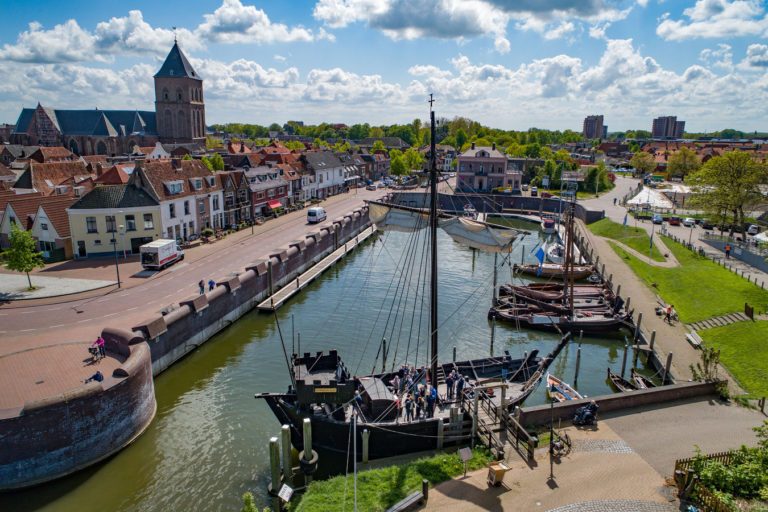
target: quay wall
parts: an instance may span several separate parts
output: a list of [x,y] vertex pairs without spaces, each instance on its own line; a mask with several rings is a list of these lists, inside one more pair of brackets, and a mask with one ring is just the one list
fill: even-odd
[[524,428],[549,424],[551,416],[556,420],[571,420],[578,408],[594,400],[599,406],[598,415],[613,411],[622,411],[643,406],[659,404],[695,397],[712,396],[717,394],[715,382],[686,382],[642,390],[604,395],[558,403],[553,406],[543,405],[521,408],[517,410],[518,421]]
[[[548,213],[557,213],[561,206],[559,199],[523,196],[507,194],[448,194],[438,193],[439,208],[450,211],[462,211],[464,206],[470,202],[479,213],[500,213],[504,210],[526,210],[533,214]],[[390,201],[395,204],[421,208],[428,208],[428,202],[429,194],[424,192],[405,192],[395,191],[390,194]],[[576,216],[588,224],[601,219],[605,216],[604,211],[587,210],[581,203],[576,203],[575,208]]]
[[129,444],[148,427],[156,413],[156,406],[149,346],[130,332],[113,329],[104,329],[107,352],[125,358],[122,364],[100,382],[91,382],[55,396],[25,403],[18,415],[0,420],[0,491],[30,486],[61,477],[84,468],[116,453]]
[[167,314],[151,317],[133,327],[134,333],[146,340],[151,352],[153,373],[157,375],[239,318],[254,307],[344,244],[370,225],[367,207],[362,207],[322,225],[302,238],[270,252],[267,259],[255,261],[242,271],[219,279],[213,291],[190,297]]

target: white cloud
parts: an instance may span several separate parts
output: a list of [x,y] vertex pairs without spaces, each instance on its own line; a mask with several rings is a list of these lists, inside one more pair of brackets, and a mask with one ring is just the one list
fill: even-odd
[[760,44],[750,44],[747,49],[747,53],[744,64],[752,68],[768,68],[768,45]]
[[55,25],[53,29],[46,30],[37,22],[29,23],[29,30],[23,32],[17,36],[16,45],[5,44],[0,52],[0,59],[18,62],[39,63],[72,62],[87,60],[103,60],[100,55],[94,55],[93,51],[95,39],[93,35],[81,28],[73,18],[64,23]]
[[162,54],[167,51],[176,37],[186,49],[195,50],[202,48],[201,42],[193,33],[186,29],[177,29],[175,36],[172,30],[152,27],[144,20],[142,12],[138,10],[130,10],[127,17],[113,17],[108,21],[98,23],[94,34],[96,51],[100,53],[116,54],[121,53],[149,53]]
[[332,35],[323,30],[315,34],[310,30],[300,26],[292,27],[279,23],[273,23],[265,11],[252,5],[243,5],[240,0],[223,0],[223,4],[211,14],[204,14],[205,21],[195,30],[197,35],[213,42],[232,43],[251,43],[262,44],[295,42],[299,41],[308,42],[320,39],[333,39]]
[[719,43],[717,49],[713,49],[707,48],[701,51],[699,55],[699,59],[706,64],[723,68],[728,69],[733,66],[733,55],[732,48],[729,44]]
[[275,54],[273,57],[274,60],[280,62],[284,62],[288,59],[284,56],[279,54]]
[[682,12],[689,20],[672,20],[668,12],[662,16],[656,32],[662,39],[676,41],[700,38],[731,38],[751,36],[768,37],[768,16],[765,12],[762,2],[754,0],[697,0],[693,7],[687,8]]

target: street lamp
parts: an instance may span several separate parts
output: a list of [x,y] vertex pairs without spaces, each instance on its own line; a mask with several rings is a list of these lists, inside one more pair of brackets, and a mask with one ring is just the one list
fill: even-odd
[[124,258],[124,260],[127,259],[126,245],[125,240],[126,231],[124,225],[120,225],[119,227],[119,231],[121,235],[122,243],[122,247]]
[[117,234],[114,230],[112,233],[112,239],[113,249],[115,260],[116,271],[118,288],[121,288],[121,284],[119,270],[119,264],[117,251],[116,246],[116,240]]

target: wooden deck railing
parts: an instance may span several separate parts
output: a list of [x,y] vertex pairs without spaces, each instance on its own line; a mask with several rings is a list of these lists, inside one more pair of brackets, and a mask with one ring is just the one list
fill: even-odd
[[[681,499],[688,499],[694,502],[704,512],[731,512],[733,509],[727,504],[700,482],[699,477],[694,471],[692,467],[696,458],[688,458],[686,459],[680,459],[675,462],[675,471],[674,476],[675,482],[680,492]],[[704,455],[703,459],[711,461],[717,461],[727,466],[732,462],[735,454],[734,450]]]

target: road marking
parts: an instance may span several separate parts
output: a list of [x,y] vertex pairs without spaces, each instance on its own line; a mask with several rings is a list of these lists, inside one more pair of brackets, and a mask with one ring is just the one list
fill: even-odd
[[80,320],[75,323],[82,323],[91,321],[91,319],[82,319],[84,320]]
[[38,312],[35,311],[24,311],[19,314],[33,314]]
[[36,329],[24,329],[22,330],[18,331],[20,332],[28,332],[38,330]]
[[130,308],[129,308],[124,311],[129,311],[138,309],[138,306]]
[[104,298],[106,299],[101,299],[94,302],[99,303],[100,303],[108,301],[110,299]]
[[67,324],[55,324],[57,325],[52,325],[48,327],[50,328],[54,328],[63,327]]
[[118,312],[114,312],[116,313],[105,314],[107,315],[102,315],[103,318],[109,317],[119,314]]

